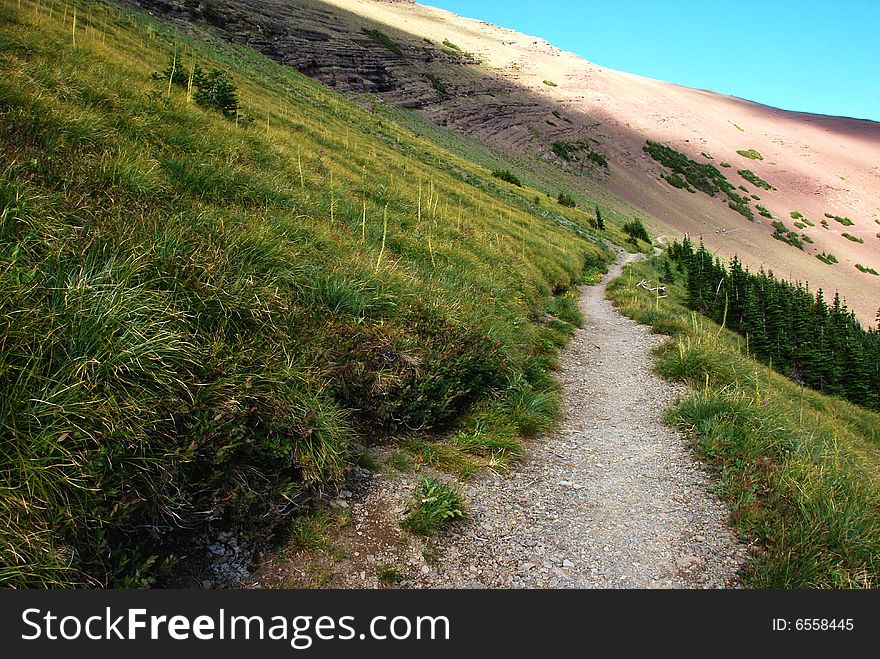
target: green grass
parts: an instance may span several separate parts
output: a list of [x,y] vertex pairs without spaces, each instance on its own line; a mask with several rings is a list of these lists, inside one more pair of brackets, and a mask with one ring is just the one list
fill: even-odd
[[750,149],[746,150],[737,150],[736,153],[741,156],[747,158],[760,161],[764,159],[762,155],[758,151],[754,149]]
[[[548,374],[571,325],[548,313],[555,297],[607,262],[611,254],[589,229],[587,213],[534,207],[534,191],[498,185],[481,165],[413,132],[385,113],[373,113],[244,47],[208,45],[139,14],[124,14],[95,3],[77,3],[80,30],[72,46],[70,13],[23,1],[21,7],[3,6],[0,42],[0,406],[0,581],[5,586],[151,585],[171,575],[190,535],[211,528],[234,527],[242,537],[268,538],[285,533],[311,492],[336,490],[350,461],[349,444],[406,427],[419,429],[422,443],[449,431],[472,431],[479,416],[489,437],[526,436],[553,425],[560,397]],[[150,78],[176,49],[188,65],[227,71],[248,121],[230,121],[189,101],[186,89]],[[602,235],[624,243],[623,230],[612,224]],[[477,468],[489,457],[472,457]]]
[[401,450],[395,450],[386,458],[385,463],[386,464],[394,469],[403,473],[407,473],[413,471],[413,464],[405,451]]
[[400,443],[405,452],[412,457],[414,462],[420,465],[425,465],[454,475],[461,480],[465,480],[478,471],[480,465],[468,455],[453,445],[441,441],[425,439],[409,438]]
[[325,513],[316,513],[309,515],[303,515],[294,519],[289,531],[288,541],[290,546],[295,549],[322,549],[328,547],[330,530],[333,526],[333,520]]
[[444,483],[433,478],[422,478],[412,493],[412,498],[400,525],[406,530],[417,535],[426,536],[432,535],[450,524],[464,520],[467,516],[467,509],[460,490],[455,486]]
[[747,343],[741,337],[686,309],[687,292],[680,284],[667,285],[668,298],[657,301],[655,296],[631,285],[642,278],[656,282],[662,273],[662,258],[626,267],[623,275],[609,284],[608,295],[624,314],[672,336],[656,350],[656,368],[662,376],[689,384],[692,392],[671,406],[667,418],[690,437],[694,451],[711,467],[716,483],[716,491],[731,507],[730,524],[753,549],[742,579],[747,586],[762,588],[876,588],[880,582],[880,525],[877,518],[880,495],[880,415],[802,387],[749,357]]
[[376,573],[377,578],[381,585],[390,586],[396,585],[402,581],[405,577],[403,571],[396,567],[391,565],[384,565],[377,568]]

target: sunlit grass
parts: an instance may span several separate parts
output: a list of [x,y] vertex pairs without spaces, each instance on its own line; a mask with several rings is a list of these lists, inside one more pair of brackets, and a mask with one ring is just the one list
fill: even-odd
[[731,507],[730,523],[754,549],[744,577],[748,585],[767,588],[877,588],[880,575],[880,415],[800,386],[749,357],[745,339],[684,308],[687,294],[680,284],[667,285],[668,298],[660,298],[634,285],[643,278],[656,283],[663,271],[660,260],[627,266],[622,276],[609,284],[608,295],[624,314],[673,336],[657,349],[656,370],[665,377],[687,383],[692,392],[669,408],[668,420],[690,435],[695,451],[713,468],[718,480],[718,491]]
[[[518,438],[550,428],[558,412],[558,393],[547,373],[578,316],[570,301],[552,294],[568,290],[611,258],[601,239],[624,240],[614,224],[599,238],[589,230],[587,213],[535,207],[535,189],[500,190],[490,171],[345,98],[243,47],[207,45],[139,14],[124,14],[101,3],[44,1],[0,5],[0,466],[0,580],[5,585],[151,585],[172,571],[188,536],[227,525],[246,535],[271,536],[316,493],[341,485],[352,439],[406,431],[425,435],[457,430],[486,441],[469,443],[457,471],[486,467],[504,470],[518,455]],[[179,52],[185,65],[226,70],[239,89],[241,114],[232,121],[195,105],[188,90],[150,77],[167,66],[169,52]],[[432,442],[419,438],[422,448],[412,451],[430,463]]]

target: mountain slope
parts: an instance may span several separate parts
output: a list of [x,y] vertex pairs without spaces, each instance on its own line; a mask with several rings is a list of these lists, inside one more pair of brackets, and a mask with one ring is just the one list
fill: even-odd
[[[728,257],[738,254],[744,262],[831,291],[840,290],[865,324],[872,323],[880,300],[880,265],[880,124],[859,120],[786,112],[739,99],[608,70],[536,38],[407,1],[339,0],[270,1],[224,0],[201,4],[210,11],[189,10],[181,3],[158,0],[138,0],[143,5],[184,22],[208,23],[228,37],[245,43],[340,90],[411,109],[430,122],[475,137],[506,155],[521,175],[543,190],[574,189],[580,198],[597,201],[624,214],[648,215],[665,231],[702,236],[709,247]],[[728,207],[726,196],[692,193],[669,185],[662,177],[672,173],[642,151],[647,139],[667,144],[699,163],[715,165],[747,202],[752,221]],[[553,150],[553,142],[589,145],[568,162]],[[590,150],[608,158],[608,169],[584,158]],[[827,254],[836,257],[836,265],[815,258]],[[774,189],[763,189],[753,182],[764,180]],[[739,155],[737,151],[756,154],[760,159]]]
[[[511,444],[554,423],[559,397],[549,372],[572,327],[558,317],[574,302],[561,294],[611,257],[581,211],[539,204],[515,186],[494,179],[483,169],[245,48],[191,39],[155,20],[88,1],[64,6],[43,1],[0,5],[0,502],[0,584],[11,586],[164,584],[180,573],[234,579],[249,565],[255,547],[321,494],[342,484],[358,446],[392,433],[427,433],[476,423]],[[234,561],[202,564],[219,534],[236,536]],[[219,84],[231,80],[249,114],[236,114]],[[602,234],[623,239],[618,228]]]

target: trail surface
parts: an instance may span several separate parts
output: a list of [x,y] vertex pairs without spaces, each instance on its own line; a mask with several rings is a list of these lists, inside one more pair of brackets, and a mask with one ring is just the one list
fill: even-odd
[[427,552],[419,541],[401,532],[399,523],[417,475],[386,470],[366,477],[369,483],[333,503],[350,510],[351,520],[335,543],[338,559],[326,551],[308,553],[264,566],[258,585],[373,587],[382,585],[379,575],[390,565],[400,574],[399,586],[422,588],[712,588],[737,586],[736,575],[747,553],[724,522],[728,509],[711,493],[708,476],[687,449],[686,440],[662,422],[663,410],[686,390],[659,378],[652,371],[651,349],[663,339],[618,313],[605,297],[605,283],[620,274],[623,263],[634,256],[622,255],[600,285],[583,288],[581,305],[586,321],[562,356],[560,373],[566,413],[557,433],[530,444],[526,459],[505,476],[486,474],[473,476],[463,487],[472,509],[471,521],[431,541]]
[[661,422],[663,410],[684,390],[654,375],[650,350],[662,340],[644,327],[620,315],[605,297],[605,283],[620,274],[623,256],[600,285],[584,288],[581,303],[586,321],[564,354],[559,375],[564,388],[565,416],[558,432],[532,448],[525,464],[506,477],[487,477],[466,485],[467,498],[474,503],[474,521],[462,530],[462,537],[440,552],[438,564],[420,579],[421,585],[435,587],[735,587],[735,576],[746,554],[724,522],[727,510],[711,492],[706,473],[690,454],[683,438]]

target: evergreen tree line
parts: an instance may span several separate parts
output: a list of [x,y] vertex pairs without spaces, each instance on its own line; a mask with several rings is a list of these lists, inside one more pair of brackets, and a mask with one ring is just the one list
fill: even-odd
[[750,351],[793,380],[828,394],[840,396],[852,402],[874,409],[880,409],[880,332],[876,329],[864,329],[837,292],[829,305],[821,289],[814,295],[805,284],[778,280],[772,272],[750,273],[735,256],[728,269],[701,244],[697,250],[686,237],[682,243],[674,242],[667,253],[679,270],[687,274],[688,306],[746,337]]

